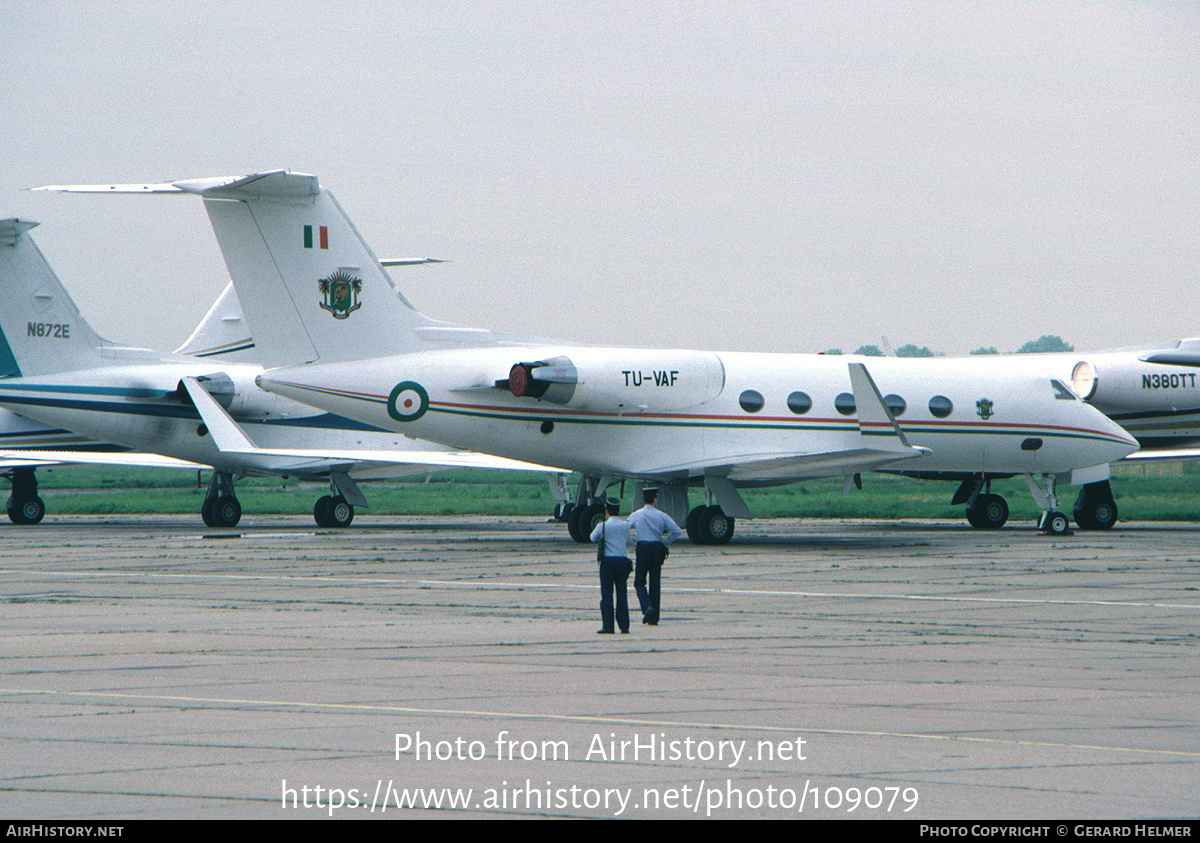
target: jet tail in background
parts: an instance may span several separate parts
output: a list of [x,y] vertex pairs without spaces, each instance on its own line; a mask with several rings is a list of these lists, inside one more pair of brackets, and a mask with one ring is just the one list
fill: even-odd
[[112,364],[104,352],[116,347],[97,335],[83,317],[28,232],[38,223],[9,217],[0,221],[0,332],[0,377],[27,376],[91,368]]
[[258,364],[258,359],[255,344],[243,316],[241,306],[231,282],[226,287],[189,338],[174,354],[232,362]]

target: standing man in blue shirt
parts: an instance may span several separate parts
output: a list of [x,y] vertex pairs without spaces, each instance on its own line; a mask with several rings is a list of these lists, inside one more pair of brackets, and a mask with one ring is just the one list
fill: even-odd
[[632,566],[625,548],[635,545],[630,534],[630,523],[618,517],[620,501],[614,497],[606,500],[607,520],[597,525],[590,535],[592,543],[603,541],[604,545],[599,562],[599,573],[601,588],[601,603],[602,625],[597,634],[614,634],[614,614],[615,625],[620,627],[622,633],[629,633],[629,617],[626,582]]
[[643,624],[657,625],[660,612],[660,591],[661,569],[667,554],[667,547],[683,533],[677,524],[666,514],[657,509],[655,505],[658,495],[657,488],[643,489],[644,506],[630,516],[629,523],[634,527],[636,542],[636,556],[635,589],[643,615]]

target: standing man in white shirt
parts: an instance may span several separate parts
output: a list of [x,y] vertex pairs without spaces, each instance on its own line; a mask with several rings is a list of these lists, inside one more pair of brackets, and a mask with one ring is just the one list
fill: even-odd
[[643,624],[657,625],[660,613],[660,591],[661,569],[667,553],[667,546],[674,542],[682,533],[678,525],[666,514],[657,509],[655,505],[658,495],[657,489],[650,488],[642,490],[645,505],[630,516],[629,523],[635,529],[636,555],[635,589],[643,615]]
[[629,615],[626,584],[632,566],[626,548],[634,545],[629,522],[618,517],[620,501],[614,497],[606,500],[607,519],[596,526],[589,537],[593,543],[603,541],[604,545],[599,562],[599,573],[601,588],[601,605],[602,625],[597,634],[614,634],[614,625],[620,628],[622,633],[629,633]]

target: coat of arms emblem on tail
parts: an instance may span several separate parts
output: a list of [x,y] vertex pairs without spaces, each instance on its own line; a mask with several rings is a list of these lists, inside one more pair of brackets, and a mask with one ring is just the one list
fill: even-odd
[[343,270],[339,270],[328,277],[319,280],[318,285],[324,299],[320,304],[321,308],[330,311],[334,318],[345,319],[353,312],[362,306],[359,300],[362,284],[360,279]]

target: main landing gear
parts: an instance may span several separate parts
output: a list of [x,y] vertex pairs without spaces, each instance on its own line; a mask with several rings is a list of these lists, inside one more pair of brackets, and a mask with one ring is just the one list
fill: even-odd
[[334,488],[334,495],[324,495],[316,501],[313,511],[314,520],[319,527],[328,528],[344,528],[351,525],[354,515],[354,507]]
[[1118,519],[1118,512],[1109,480],[1083,485],[1074,506],[1073,513],[1075,522],[1082,530],[1107,530],[1112,528]]
[[44,503],[37,493],[38,489],[33,468],[14,468],[11,474],[12,492],[7,502],[7,514],[11,522],[19,525],[40,523],[45,514]]
[[[215,528],[226,528],[236,526],[241,518],[241,507],[235,493],[231,473],[214,471],[201,510],[202,519],[207,526]],[[323,496],[316,501],[313,511],[314,520],[320,528],[342,528],[350,526],[354,517],[354,507],[333,487],[332,494]]]
[[690,541],[697,545],[722,545],[729,542],[734,533],[735,519],[725,513],[719,505],[698,505],[689,512],[686,521],[686,531]]
[[232,476],[229,472],[214,471],[201,509],[202,519],[206,526],[214,528],[226,528],[236,526],[240,520],[241,507],[234,491]]
[[999,529],[1005,525],[1009,515],[1009,508],[1006,500],[1000,495],[991,493],[991,479],[981,475],[963,481],[952,500],[952,505],[967,503],[965,515],[969,523],[977,529]]

